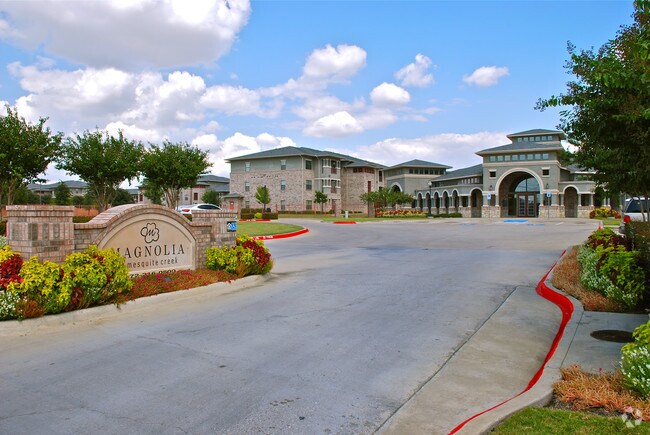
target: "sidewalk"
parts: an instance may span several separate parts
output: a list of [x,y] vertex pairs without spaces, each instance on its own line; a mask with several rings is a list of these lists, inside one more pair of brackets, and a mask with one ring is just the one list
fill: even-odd
[[541,297],[533,287],[518,287],[484,324],[419,391],[383,425],[377,434],[447,434],[451,432],[472,435],[486,432],[517,410],[533,405],[544,406],[552,397],[552,386],[560,377],[560,368],[576,363],[590,371],[611,371],[617,367],[621,348],[623,344],[595,339],[589,334],[599,330],[621,330],[630,332],[649,319],[647,315],[584,312],[579,301],[569,297],[573,305],[573,312],[548,362],[544,365],[562,321],[562,312],[558,306]]

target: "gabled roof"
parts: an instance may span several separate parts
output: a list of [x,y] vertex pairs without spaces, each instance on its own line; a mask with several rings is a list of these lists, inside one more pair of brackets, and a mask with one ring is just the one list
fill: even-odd
[[323,151],[302,147],[287,146],[273,149],[247,155],[225,159],[226,162],[267,158],[278,157],[306,156],[311,157],[326,157],[328,156],[347,159],[351,159],[351,157],[336,153],[327,151]]
[[216,183],[228,183],[231,181],[227,178],[211,174],[203,174],[198,177],[197,181],[200,185],[201,182]]
[[463,178],[475,176],[482,176],[483,172],[483,164],[478,164],[473,166],[459,169],[454,171],[449,172],[439,177],[434,178],[433,181],[436,182]]
[[386,166],[354,157],[330,151],[324,151],[303,147],[287,146],[242,156],[230,158],[225,160],[227,162],[271,158],[304,156],[316,158],[331,157],[339,159],[343,161],[349,162],[345,167],[370,167],[382,169]]
[[544,150],[559,150],[563,148],[559,142],[516,142],[511,144],[485,149],[475,153],[480,156],[510,152],[515,151],[531,151],[535,150],[539,151]]
[[75,180],[67,180],[65,181],[60,181],[46,184],[32,183],[28,184],[27,187],[29,190],[44,191],[51,191],[55,190],[57,186],[61,183],[65,184],[71,189],[84,189],[88,188],[88,183],[83,181]]
[[561,131],[556,130],[538,129],[533,129],[525,131],[511,134],[505,137],[512,138],[527,136],[546,135],[559,135],[561,140],[566,138],[565,134]]
[[452,167],[438,163],[430,162],[416,159],[396,165],[390,167],[389,169],[400,168],[405,167],[416,168],[432,168],[445,169],[449,169]]

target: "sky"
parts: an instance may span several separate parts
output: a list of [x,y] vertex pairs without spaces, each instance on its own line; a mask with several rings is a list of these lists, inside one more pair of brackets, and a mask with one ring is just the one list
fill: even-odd
[[[599,1],[385,1],[107,0],[0,0],[0,106],[14,106],[20,115],[33,122],[46,116],[49,129],[69,135],[100,129],[115,134],[121,129],[129,139],[160,145],[165,140],[190,143],[209,153],[212,174],[229,177],[230,168],[224,159],[289,145],[333,151],[389,166],[417,159],[448,165],[458,169],[481,163],[476,151],[509,143],[505,135],[535,128],[555,129],[559,122],[559,110],[536,111],[536,100],[564,92],[571,77],[566,71],[568,41],[580,49],[598,48],[615,36],[621,25],[632,23],[633,0]],[[45,175],[49,182],[76,178],[50,165]]]

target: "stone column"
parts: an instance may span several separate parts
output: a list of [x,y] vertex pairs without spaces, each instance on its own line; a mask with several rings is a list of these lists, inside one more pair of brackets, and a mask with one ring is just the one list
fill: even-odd
[[74,211],[74,206],[38,205],[13,205],[7,207],[7,243],[26,260],[33,256],[42,261],[50,261],[62,263],[68,255],[74,252],[74,225],[73,221]]

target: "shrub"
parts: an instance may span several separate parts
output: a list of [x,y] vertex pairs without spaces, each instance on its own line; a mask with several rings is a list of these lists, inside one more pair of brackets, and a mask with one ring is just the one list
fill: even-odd
[[225,246],[208,248],[206,252],[206,268],[216,270],[223,270],[229,273],[234,273],[241,277],[254,274],[263,274],[269,272],[272,266],[271,256],[268,250],[262,241],[255,240],[245,236],[238,237],[236,246],[232,247]]
[[95,217],[93,216],[73,216],[73,223],[86,223],[93,219]]
[[582,267],[582,273],[580,279],[581,284],[587,288],[598,292],[609,298],[630,308],[639,306],[644,296],[646,275],[643,269],[639,264],[639,253],[635,251],[628,251],[625,246],[624,239],[607,229],[602,229],[594,232],[578,251],[578,260]]
[[645,324],[641,325],[635,329],[634,334],[635,342],[627,344],[623,346],[621,356],[621,372],[624,378],[625,385],[645,398],[650,397],[650,321]]
[[620,219],[620,213],[616,210],[612,209],[608,207],[602,207],[595,209],[590,212],[589,217],[593,219],[596,218],[600,219],[605,218],[611,218]]
[[258,212],[254,214],[254,218],[257,219],[262,219],[262,213],[260,212]]
[[388,210],[384,211],[378,211],[376,215],[378,217],[425,217],[426,215],[425,213],[414,210]]
[[[0,296],[0,318],[16,318],[20,319],[85,307],[95,304],[107,302],[124,290],[130,289],[132,285],[125,262],[119,254],[112,250],[99,250],[94,245],[83,252],[69,255],[62,266],[49,261],[41,262],[35,257],[22,264],[19,275],[20,279],[8,283],[7,288]],[[0,259],[8,256],[8,250],[4,249],[0,251]]]
[[7,238],[4,236],[0,236],[0,248],[7,246]]
[[594,231],[588,238],[586,242],[586,245],[595,250],[598,246],[602,246],[606,248],[610,247],[614,247],[625,244],[625,238],[615,233],[609,228],[602,228]]

